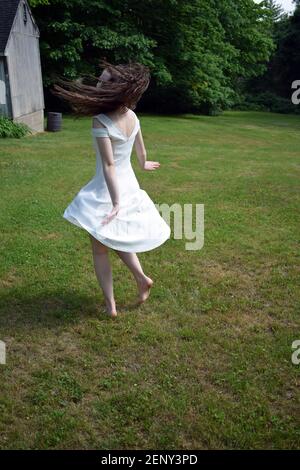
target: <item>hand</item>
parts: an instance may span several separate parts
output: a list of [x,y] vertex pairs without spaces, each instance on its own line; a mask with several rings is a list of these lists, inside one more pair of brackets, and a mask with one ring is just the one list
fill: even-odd
[[143,169],[146,170],[154,170],[160,167],[160,163],[155,161],[146,161],[144,164]]
[[118,214],[119,210],[119,204],[115,204],[112,209],[111,213],[106,216],[101,223],[103,225],[108,223]]

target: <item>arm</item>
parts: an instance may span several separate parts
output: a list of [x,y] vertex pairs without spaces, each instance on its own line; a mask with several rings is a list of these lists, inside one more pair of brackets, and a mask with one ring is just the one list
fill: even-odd
[[[119,209],[119,191],[116,176],[115,169],[112,146],[110,140],[109,135],[105,127],[98,120],[94,118],[93,123],[93,129],[103,129],[99,132],[95,131],[94,130],[100,154],[102,158],[103,171],[105,180],[108,188],[113,206],[113,209],[109,215],[104,219],[102,223],[107,223],[118,213]],[[101,133],[101,136],[96,135]]]
[[147,161],[147,153],[144,144],[141,128],[139,128],[134,141],[135,149],[141,169],[146,170],[155,170],[155,169],[160,167],[160,163],[159,162],[151,161]]

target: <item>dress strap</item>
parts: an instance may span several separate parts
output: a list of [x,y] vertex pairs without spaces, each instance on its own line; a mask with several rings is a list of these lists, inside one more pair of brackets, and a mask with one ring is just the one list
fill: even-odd
[[107,127],[109,128],[111,124],[111,121],[110,120],[105,114],[101,113],[95,116],[102,124],[103,124]]
[[105,116],[103,114],[99,114],[99,115],[94,116],[100,123],[105,125],[105,128],[94,128],[94,126],[91,130],[92,135],[93,135],[96,137],[110,137],[109,128],[109,123]]

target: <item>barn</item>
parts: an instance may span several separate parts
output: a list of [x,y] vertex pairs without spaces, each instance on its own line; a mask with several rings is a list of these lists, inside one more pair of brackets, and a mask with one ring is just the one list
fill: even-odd
[[33,133],[44,131],[44,100],[39,43],[39,38],[40,34],[27,1],[25,0],[0,0],[0,116],[4,116],[12,119],[16,122],[22,122],[28,125]]

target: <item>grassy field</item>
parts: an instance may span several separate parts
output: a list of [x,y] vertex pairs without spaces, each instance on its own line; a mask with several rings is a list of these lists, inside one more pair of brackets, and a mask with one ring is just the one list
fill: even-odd
[[242,112],[228,112],[218,117],[185,115],[158,117],[138,113],[149,160],[159,160],[162,168],[153,172],[141,172],[134,152],[131,159],[140,184],[156,203],[205,204],[205,240],[202,250],[187,251],[185,241],[172,238],[160,247],[139,256],[145,271],[155,281],[150,298],[140,308],[132,308],[137,289],[133,277],[115,253],[111,251],[115,291],[119,316],[113,321],[104,312],[104,301],[94,273],[90,242],[87,233],[62,218],[62,213],[80,188],[95,175],[95,158],[90,131],[91,120],[63,117],[63,130],[56,133],[47,132],[23,139],[5,139],[0,142],[1,160],[1,294],[0,339],[7,343],[7,365],[0,365],[0,448],[5,449],[275,449],[300,448],[300,367],[291,362],[292,342],[300,338],[299,303],[299,233],[300,119],[295,116]]

